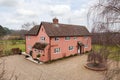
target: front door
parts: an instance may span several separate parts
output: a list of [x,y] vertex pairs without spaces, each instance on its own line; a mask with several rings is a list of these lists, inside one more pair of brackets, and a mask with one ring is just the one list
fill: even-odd
[[81,54],[81,48],[82,47],[78,46],[78,54]]

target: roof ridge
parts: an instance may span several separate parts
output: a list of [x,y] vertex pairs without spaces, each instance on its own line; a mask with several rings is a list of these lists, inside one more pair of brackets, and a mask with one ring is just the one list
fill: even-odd
[[[75,26],[80,26],[78,27],[82,26],[80,27],[86,27],[84,25],[80,25],[68,24],[63,23],[59,23],[57,24],[64,25]],[[55,24],[53,22],[41,21],[41,23],[46,23]]]
[[87,28],[84,26],[79,25],[67,24],[58,23],[59,27],[56,27],[56,25],[52,25],[56,23],[42,21],[40,25],[38,25],[39,27],[34,26],[29,32],[28,30],[28,35],[32,35],[36,36],[38,34],[41,27],[41,25],[43,25],[47,34],[49,37],[58,36],[79,36],[90,35],[90,34]]

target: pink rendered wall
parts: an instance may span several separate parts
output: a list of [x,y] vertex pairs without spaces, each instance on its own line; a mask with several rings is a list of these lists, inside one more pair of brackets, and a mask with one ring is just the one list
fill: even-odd
[[40,61],[44,61],[43,62],[49,61],[49,57],[50,59],[49,55],[49,51],[50,45],[48,45],[44,50],[42,54],[41,53]]
[[[88,47],[84,48],[84,52],[87,51],[91,50],[91,37],[88,36],[87,40],[85,37],[77,37],[76,41],[74,38],[75,37],[70,37],[70,40],[65,40],[65,37],[59,37],[59,40],[57,41],[56,42],[54,38],[52,38],[50,39],[46,33],[46,32],[43,26],[41,26],[40,30],[37,36],[30,36],[30,38],[29,40],[27,35],[26,38],[26,51],[28,54],[30,50],[28,46],[31,46],[31,48],[32,50],[32,47],[36,42],[41,42],[40,37],[43,36],[45,37],[45,41],[43,42],[48,43],[48,45],[44,50],[41,55],[40,60],[44,62],[49,60],[50,57],[51,60],[61,58],[65,56],[68,56],[72,54],[76,54],[78,52],[77,47],[78,49],[77,45],[78,47],[77,42],[79,41],[83,43],[84,45],[87,44],[88,44]],[[54,53],[54,49],[56,48],[60,48],[61,49],[60,53]],[[74,50],[68,50],[69,46],[74,46]],[[34,56],[35,58],[36,54],[33,50],[33,58]]]
[[[49,43],[49,37],[47,35],[43,26],[41,26],[40,30],[37,36],[30,36],[26,36],[26,53],[29,53],[30,51],[29,46],[31,46],[31,50],[32,50],[32,46],[37,42],[42,42],[44,41],[41,41],[40,37],[43,36],[45,37],[45,41],[43,42],[50,44]],[[29,37],[30,39],[27,38]]]
[[[77,47],[78,46],[77,43],[79,41],[83,43],[84,44],[88,44],[88,47],[86,48],[84,48],[84,53],[86,51],[90,51],[91,49],[91,37],[89,37],[86,39],[83,37],[77,37],[76,41],[74,38],[75,37],[70,37],[70,40],[65,40],[65,37],[61,37],[61,39],[60,37],[58,41],[53,40],[55,39],[53,37],[51,40],[51,45],[53,45],[51,48],[51,59],[55,59],[65,57],[63,56],[68,56],[72,54],[76,54],[78,52]],[[62,50],[58,53],[54,53],[54,49],[56,48],[60,48]],[[69,46],[74,46],[74,49],[70,51],[69,48]]]

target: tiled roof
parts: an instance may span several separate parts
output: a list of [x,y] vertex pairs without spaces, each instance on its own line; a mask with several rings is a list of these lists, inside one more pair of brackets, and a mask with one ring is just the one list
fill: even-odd
[[48,44],[37,42],[33,45],[32,49],[33,48],[40,50],[44,50],[44,49],[47,45]]
[[30,35],[37,35],[41,26],[42,25],[43,25],[48,36],[53,37],[58,36],[56,37],[63,36],[81,36],[90,35],[90,34],[86,27],[84,26],[75,25],[63,24],[59,24],[61,23],[56,24],[48,22],[41,22],[41,25],[38,27],[34,26],[36,27],[33,27],[30,31],[29,30],[27,34]]
[[37,35],[41,26],[39,25],[35,25],[34,27],[29,30],[26,34],[26,35],[30,35],[34,36]]

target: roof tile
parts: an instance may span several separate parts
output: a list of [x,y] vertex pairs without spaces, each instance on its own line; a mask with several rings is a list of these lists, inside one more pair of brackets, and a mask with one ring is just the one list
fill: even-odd
[[48,36],[53,37],[58,36],[56,37],[65,36],[81,36],[90,35],[90,34],[86,27],[84,26],[75,25],[63,24],[59,24],[61,23],[56,24],[48,22],[41,22],[41,25],[39,26],[34,26],[29,32],[28,30],[28,35],[37,35],[41,26],[42,25],[43,25]]

